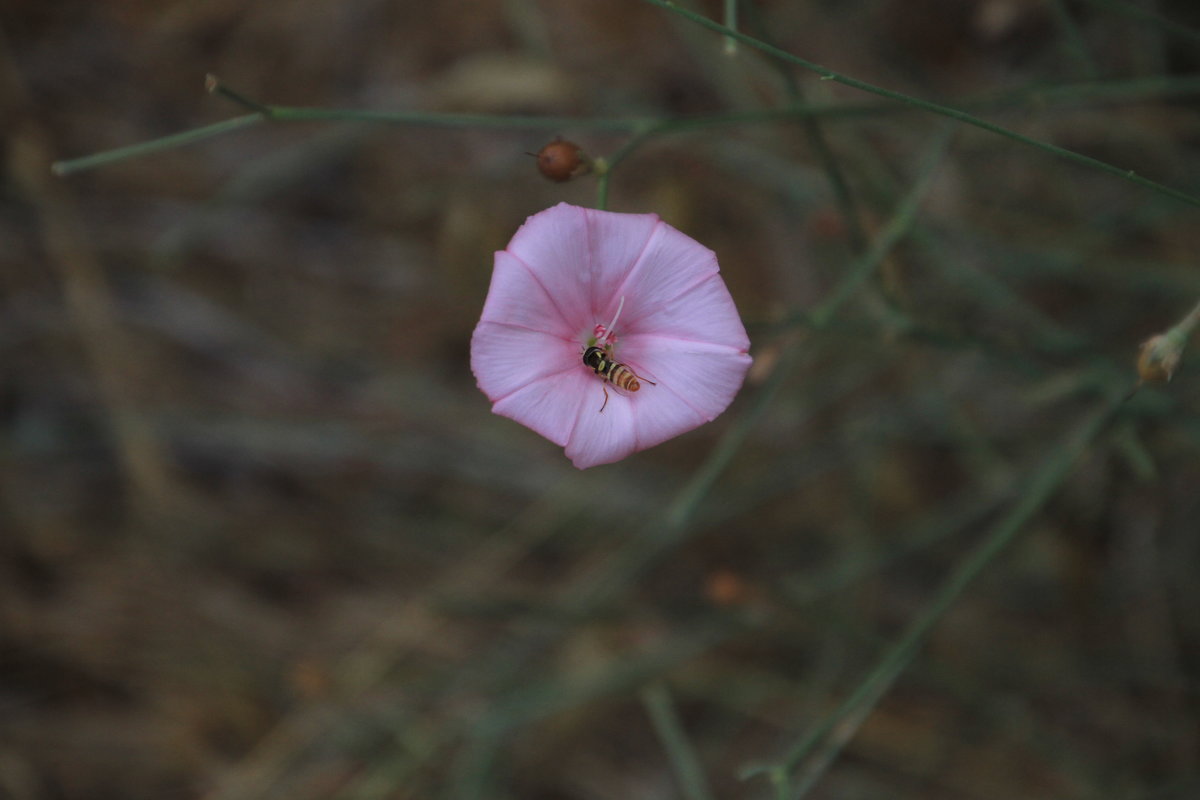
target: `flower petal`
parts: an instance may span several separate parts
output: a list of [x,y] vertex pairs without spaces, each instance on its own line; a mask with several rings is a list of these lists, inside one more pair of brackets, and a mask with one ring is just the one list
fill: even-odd
[[494,257],[494,269],[488,295],[480,318],[485,321],[497,322],[523,327],[553,335],[566,340],[573,340],[577,335],[578,324],[572,321],[579,316],[567,317],[535,272],[520,260],[505,251],[497,251]]
[[643,386],[634,408],[634,434],[639,450],[656,445],[702,425],[709,420],[681,396],[667,387],[653,386]]
[[638,327],[643,316],[676,299],[703,281],[710,280],[719,274],[715,253],[667,224],[659,222],[641,256],[616,293],[627,298],[623,327],[627,332],[631,327]]
[[[723,345],[677,339],[654,334],[633,334],[622,339],[623,358],[638,374],[656,382],[652,388],[676,397],[700,417],[691,427],[713,419],[725,410],[739,391],[753,359],[746,353]],[[680,419],[687,416],[679,412]]]
[[507,417],[531,429],[560,446],[568,446],[582,409],[586,402],[586,396],[582,388],[589,376],[581,362],[579,367],[528,382],[525,386],[495,402],[492,409],[494,413]]
[[471,367],[480,388],[493,403],[506,397],[529,383],[544,377],[565,372],[576,367],[584,368],[577,353],[577,347],[572,343],[550,334],[518,326],[483,320],[477,326],[471,340]]
[[656,214],[627,214],[587,209],[589,251],[591,268],[592,318],[595,323],[606,325],[611,322],[620,301],[620,291],[627,278],[644,253],[657,230],[664,226]]
[[565,453],[575,466],[580,469],[621,460],[639,448],[635,433],[634,418],[636,398],[621,396],[610,384],[607,388],[609,399],[602,413],[600,409],[603,403],[603,384],[593,375],[591,379],[591,391],[585,395],[585,401],[580,405],[575,426],[567,443]]
[[630,335],[648,333],[670,338],[722,345],[743,352],[749,349],[749,340],[728,290],[718,273],[713,273],[671,299],[656,298],[639,292],[636,305],[630,308],[624,339]]
[[[526,266],[549,295],[561,316],[570,321],[592,319],[592,269],[589,248],[588,219],[585,209],[561,203],[551,208],[530,216],[513,237],[506,250]],[[573,329],[571,335],[578,332]]]

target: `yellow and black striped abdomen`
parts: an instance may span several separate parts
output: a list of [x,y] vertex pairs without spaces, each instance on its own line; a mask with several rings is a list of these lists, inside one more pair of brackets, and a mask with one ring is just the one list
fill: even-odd
[[632,370],[623,364],[611,362],[606,378],[620,389],[632,392],[639,391],[640,385],[638,378]]
[[590,368],[599,376],[621,389],[630,392],[635,392],[639,390],[640,384],[638,377],[633,370],[625,365],[610,359],[603,348],[593,346],[587,348],[583,355],[583,363]]

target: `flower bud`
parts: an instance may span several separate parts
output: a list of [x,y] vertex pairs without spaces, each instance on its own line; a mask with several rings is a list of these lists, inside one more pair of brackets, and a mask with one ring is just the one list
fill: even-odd
[[559,137],[542,148],[536,155],[539,170],[547,179],[558,182],[564,182],[592,171],[592,163],[579,146]]
[[1137,363],[1137,370],[1142,383],[1166,382],[1170,380],[1180,361],[1183,349],[1184,339],[1169,332],[1165,334],[1156,335],[1142,344]]

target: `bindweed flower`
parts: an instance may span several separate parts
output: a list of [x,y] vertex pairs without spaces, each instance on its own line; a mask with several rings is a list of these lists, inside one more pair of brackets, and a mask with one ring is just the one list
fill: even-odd
[[471,366],[480,388],[493,403],[493,411],[521,423],[559,445],[578,469],[613,462],[711,421],[726,409],[740,388],[751,362],[748,337],[721,276],[714,253],[653,215],[614,213],[561,204],[529,217],[504,250],[496,253],[490,290],[471,342]]

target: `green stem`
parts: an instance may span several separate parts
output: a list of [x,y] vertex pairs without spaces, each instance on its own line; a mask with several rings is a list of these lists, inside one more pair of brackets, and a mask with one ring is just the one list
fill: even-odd
[[695,472],[667,509],[666,519],[668,531],[684,531],[696,515],[699,505],[708,495],[717,479],[731,461],[751,432],[766,413],[787,379],[800,360],[803,348],[794,347],[784,351],[775,364],[772,371],[752,401],[752,405],[743,412],[731,426],[708,457]]
[[851,266],[846,276],[825,301],[807,315],[808,322],[813,328],[821,329],[827,325],[911,228],[915,220],[919,205],[932,181],[949,141],[950,130],[948,126],[931,145],[922,162],[916,179],[890,219],[868,249]]
[[272,114],[272,108],[250,99],[223,84],[216,75],[210,73],[205,76],[205,88],[211,94],[218,94],[250,110],[269,118]]
[[64,176],[77,172],[157,152],[180,147],[199,141],[258,124],[264,121],[264,117],[258,113],[234,118],[210,125],[145,142],[105,151],[77,159],[55,162],[51,169],[54,174]]
[[[52,167],[53,173],[62,176],[182,146],[268,121],[354,122],[452,128],[560,131],[566,129],[621,132],[633,131],[642,138],[628,143],[618,151],[622,158],[650,136],[724,126],[791,121],[808,118],[848,118],[903,113],[914,109],[893,103],[797,105],[793,107],[734,112],[686,118],[651,119],[643,118],[592,118],[509,116],[307,108],[262,105],[247,99],[220,84],[213,91],[252,109],[254,113],[184,132],[75,159],[57,161]],[[1034,103],[1040,105],[1070,99],[1097,102],[1134,100],[1152,96],[1176,96],[1200,93],[1200,76],[1184,76],[1176,78],[1157,77],[1122,81],[1028,88],[999,96],[977,98],[963,102],[966,108],[999,109]]]
[[[847,228],[851,252],[856,256],[861,256],[866,249],[867,236],[862,221],[858,206],[840,163],[825,134],[824,126],[818,115],[805,114],[800,117],[805,138],[825,173],[835,200]],[[774,65],[783,80],[791,107],[802,108],[806,105],[803,91],[792,67],[782,62],[776,60],[769,62]],[[766,41],[767,27],[760,12],[753,4],[748,7],[753,25],[759,37]]]
[[1053,0],[1050,4],[1050,11],[1055,18],[1064,38],[1064,47],[1071,58],[1078,64],[1081,76],[1092,80],[1099,74],[1099,70],[1089,50],[1083,34],[1066,4],[1065,0]]
[[273,121],[361,122],[394,124],[423,127],[532,130],[548,130],[555,131],[571,127],[585,127],[591,130],[624,132],[643,124],[643,120],[594,118],[546,117],[518,115],[504,116],[484,114],[443,114],[417,111],[409,112],[271,106],[270,117]]
[[669,120],[655,123],[645,124],[628,140],[607,159],[604,172],[599,176],[597,188],[597,208],[602,210],[607,208],[610,174],[626,157],[648,140],[670,128],[672,124]]
[[1192,332],[1200,322],[1200,302],[1174,327],[1186,338],[1190,337]]
[[[791,747],[777,764],[757,768],[744,773],[745,777],[766,772],[776,785],[778,798],[798,798],[815,783],[816,776],[810,775],[803,785],[793,788],[790,778],[802,761],[845,720],[853,716],[860,719],[883,697],[887,689],[911,661],[934,627],[954,605],[973,581],[1005,550],[1054,494],[1070,474],[1075,462],[1101,433],[1122,402],[1120,393],[1112,393],[1066,441],[1052,449],[1009,514],[994,527],[972,552],[951,572],[925,610],[911,622],[899,638],[883,655],[875,667],[855,689],[829,716]],[[838,743],[839,748],[849,740],[847,736]]]
[[679,780],[682,794],[688,800],[714,800],[706,778],[701,761],[688,738],[672,702],[669,692],[663,683],[655,682],[641,691],[641,699],[651,719],[654,728],[666,751]]
[[[732,30],[738,29],[738,0],[725,0],[724,7],[724,19],[726,27]],[[737,40],[728,36],[725,40],[724,50],[725,54],[731,56],[736,54],[737,50]]]
[[647,3],[672,12],[716,33],[729,36],[770,56],[796,65],[813,72],[826,79],[970,125],[1093,169],[1120,177],[1145,188],[1187,204],[1200,207],[1200,198],[1144,178],[1134,172],[1064,148],[1024,135],[974,116],[961,110],[894,91],[841,74],[737,31],[732,30],[708,18],[678,6],[669,0],[642,0]]

